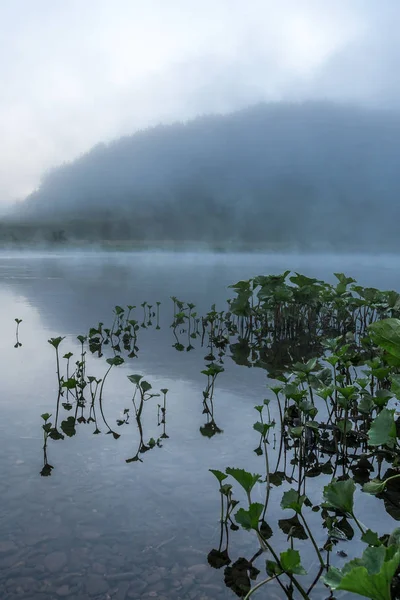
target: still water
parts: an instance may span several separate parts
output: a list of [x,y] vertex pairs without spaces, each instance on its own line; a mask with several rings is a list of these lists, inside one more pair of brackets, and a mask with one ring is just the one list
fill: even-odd
[[[224,469],[228,466],[262,469],[253,451],[257,443],[252,426],[256,419],[254,407],[266,397],[268,379],[264,371],[237,366],[226,360],[226,371],[218,378],[215,396],[216,422],[224,432],[209,439],[198,432],[203,423],[202,406],[204,348],[178,354],[172,346],[173,296],[196,305],[199,314],[215,303],[220,310],[225,309],[231,283],[260,274],[276,274],[288,269],[333,282],[335,270],[356,278],[360,284],[400,290],[400,264],[395,256],[276,255],[147,253],[117,254],[86,253],[50,255],[5,253],[0,256],[0,294],[1,362],[0,399],[2,414],[0,425],[1,510],[0,515],[0,599],[98,598],[104,599],[146,598],[204,600],[231,598],[235,595],[224,586],[223,573],[207,566],[207,553],[219,543],[219,504],[218,485],[208,468]],[[78,359],[80,347],[75,337],[100,322],[111,323],[114,305],[138,305],[145,301],[154,304],[161,301],[161,329],[140,330],[138,340],[139,356],[112,371],[104,389],[106,417],[115,424],[131,401],[132,385],[125,375],[142,374],[156,391],[168,387],[167,434],[163,447],[145,453],[143,462],[125,463],[134,452],[138,434],[134,422],[122,429],[118,441],[105,434],[93,436],[93,429],[83,424],[74,437],[49,444],[49,461],[54,467],[51,477],[39,477],[43,463],[41,413],[54,413],[57,390],[54,350],[47,342],[50,337],[66,336],[60,348],[61,355],[71,350]],[[232,535],[231,555],[234,560],[240,556],[250,557],[257,551],[257,539],[240,530]],[[145,406],[144,425],[146,438],[158,437],[156,397]],[[373,501],[367,498],[363,507],[363,521],[374,518],[376,530],[394,529],[395,523],[385,512],[377,525]],[[106,370],[104,359],[89,357],[87,370],[101,378]],[[274,530],[281,513],[279,502],[269,510],[268,521]],[[15,318],[22,319],[19,336],[23,346],[15,349]],[[280,598],[279,591],[271,586],[269,598]],[[263,572],[264,558],[257,565]],[[257,597],[265,597],[265,589]]]

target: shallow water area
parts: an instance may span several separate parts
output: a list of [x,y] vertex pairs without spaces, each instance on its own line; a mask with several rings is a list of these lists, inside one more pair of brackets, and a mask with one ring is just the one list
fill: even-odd
[[[344,272],[362,284],[400,291],[400,265],[396,256],[297,255],[161,253],[99,253],[85,252],[72,254],[0,253],[1,355],[0,405],[2,409],[0,462],[2,510],[0,514],[0,595],[1,599],[99,598],[144,598],[204,600],[234,598],[233,592],[225,587],[222,572],[207,565],[207,554],[219,541],[219,490],[209,468],[224,469],[228,466],[259,469],[259,458],[254,455],[254,406],[268,396],[266,371],[241,367],[226,358],[225,371],[218,379],[215,395],[216,422],[223,431],[210,439],[201,435],[204,356],[205,352],[196,341],[192,352],[176,352],[170,326],[173,316],[172,296],[195,304],[199,313],[207,311],[214,302],[221,311],[232,294],[227,286],[239,280],[261,274],[276,274],[288,269],[331,281],[335,271]],[[54,413],[57,391],[54,348],[46,341],[51,337],[66,336],[60,348],[79,357],[80,347],[76,337],[101,321],[110,322],[114,305],[136,304],[139,315],[143,301],[160,304],[160,329],[142,329],[138,335],[139,356],[112,370],[105,386],[105,412],[114,424],[130,401],[132,385],[125,375],[142,373],[156,391],[168,387],[167,434],[162,447],[143,454],[143,462],[126,463],[138,443],[135,423],[122,427],[118,441],[108,434],[94,435],[88,424],[82,424],[74,437],[49,444],[49,461],[54,467],[51,477],[41,477],[43,436],[40,413]],[[249,557],[257,551],[257,539],[240,530],[232,535],[232,555]],[[147,439],[157,435],[157,397],[144,408],[144,427]],[[97,377],[104,375],[105,361],[89,355],[87,368]],[[364,499],[363,520],[374,519],[374,498]],[[268,520],[274,530],[281,514],[278,504],[269,510]],[[375,528],[392,528],[395,523],[385,512]],[[15,318],[22,319],[19,331],[20,348],[15,348]],[[271,585],[268,598],[281,597],[277,588]],[[265,558],[261,557],[258,564],[263,574]],[[267,597],[263,589],[254,597]]]

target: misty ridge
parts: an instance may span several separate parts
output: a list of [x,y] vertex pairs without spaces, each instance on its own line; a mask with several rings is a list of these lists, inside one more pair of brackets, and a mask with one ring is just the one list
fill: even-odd
[[154,245],[164,242],[189,242],[210,244],[214,247],[326,250],[394,251],[400,248],[400,176],[398,166],[400,151],[400,115],[396,113],[323,103],[310,102],[302,104],[262,104],[227,115],[205,116],[183,124],[160,125],[105,144],[99,144],[76,160],[53,169],[44,176],[38,189],[16,207],[0,225],[0,240],[4,242],[36,241],[44,239],[59,243],[86,241],[90,242],[127,241]]

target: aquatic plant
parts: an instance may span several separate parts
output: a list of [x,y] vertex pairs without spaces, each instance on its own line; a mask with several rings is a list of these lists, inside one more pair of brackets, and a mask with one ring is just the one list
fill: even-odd
[[16,342],[14,346],[16,348],[18,348],[22,346],[22,344],[19,340],[19,326],[22,322],[22,319],[15,318],[16,326]]
[[[210,469],[217,480],[220,499],[220,537],[218,546],[208,553],[208,562],[214,569],[224,568],[224,582],[239,598],[255,597],[266,584],[279,586],[281,597],[319,598],[328,590],[343,589],[377,600],[399,597],[399,529],[381,536],[361,520],[362,494],[371,494],[389,515],[400,521],[400,454],[397,403],[400,397],[400,294],[363,287],[342,273],[336,273],[334,285],[288,271],[279,275],[260,276],[231,285],[235,297],[227,301],[227,310],[218,310],[214,304],[203,317],[197,313],[195,304],[173,298],[172,345],[180,353],[200,347],[206,364],[200,371],[208,380],[199,402],[206,420],[199,433],[210,438],[222,431],[215,421],[217,379],[230,359],[237,365],[265,370],[270,380],[266,395],[255,408],[258,417],[253,425],[254,452],[262,463],[259,473],[228,466],[225,471]],[[138,356],[138,337],[142,329],[159,328],[159,304],[142,303],[142,322],[130,317],[136,306],[115,306],[110,327],[100,323],[85,336],[78,336],[81,356],[70,373],[71,352],[64,355],[67,375],[61,375],[58,348],[63,338],[49,340],[56,350],[58,390],[55,426],[44,420],[44,476],[51,473],[47,459],[47,441],[74,435],[78,423],[93,423],[98,434],[97,407],[108,432],[119,438],[104,417],[104,385],[111,368]],[[128,376],[134,388],[131,398],[138,435],[137,451],[126,462],[142,462],[142,454],[161,445],[166,437],[167,388],[160,390],[163,397],[157,406],[157,427],[162,427],[160,436],[146,438],[142,420],[144,405],[157,395],[141,374]],[[250,559],[240,556],[232,561],[235,533],[239,528],[251,532],[257,541]],[[335,553],[345,558],[344,543],[357,539],[366,545],[362,556],[339,569],[335,563]],[[86,376],[86,348],[100,359],[105,353],[108,366],[103,379]],[[67,395],[61,407],[76,414],[61,422],[62,435],[57,429],[61,395]],[[268,521],[272,502],[284,512],[275,529]],[[130,424],[131,408],[125,408],[116,424],[123,429]],[[258,582],[261,570],[256,565],[261,556],[266,556],[266,577]],[[310,491],[309,480],[317,482]]]

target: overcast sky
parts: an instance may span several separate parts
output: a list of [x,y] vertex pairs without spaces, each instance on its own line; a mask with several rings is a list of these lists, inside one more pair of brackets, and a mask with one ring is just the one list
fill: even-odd
[[0,0],[0,206],[22,198],[37,187],[46,169],[74,158],[94,145],[157,123],[188,119],[203,113],[228,112],[259,101],[326,99],[397,109],[400,98],[400,0]]

